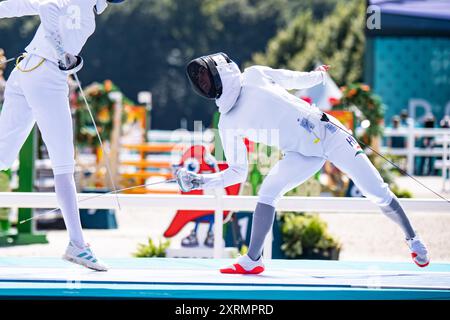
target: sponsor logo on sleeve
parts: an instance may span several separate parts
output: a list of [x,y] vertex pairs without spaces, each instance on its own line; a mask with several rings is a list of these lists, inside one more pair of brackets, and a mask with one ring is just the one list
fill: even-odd
[[331,132],[331,133],[335,133],[338,130],[335,125],[334,125],[330,123],[326,123],[325,126],[325,128]]
[[346,140],[352,148],[356,150],[355,157],[360,154],[364,154],[364,152],[360,146],[354,138],[353,136],[348,136],[346,139]]

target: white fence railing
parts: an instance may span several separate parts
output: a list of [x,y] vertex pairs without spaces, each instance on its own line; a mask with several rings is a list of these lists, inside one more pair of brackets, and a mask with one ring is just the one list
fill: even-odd
[[[439,168],[442,169],[443,189],[445,189],[446,180],[448,180],[447,173],[450,168],[450,160],[448,159],[450,155],[450,129],[436,128],[415,128],[413,123],[411,121],[407,128],[397,128],[399,129],[387,128],[384,129],[384,137],[388,138],[386,142],[392,137],[405,137],[405,148],[394,148],[387,146],[383,146],[381,150],[383,154],[388,154],[392,155],[405,156],[407,160],[406,171],[410,174],[414,174],[414,159],[419,156],[434,157],[440,157],[443,159],[435,161],[435,168]],[[416,147],[416,138],[433,137],[435,146],[431,148],[424,148]]]
[[152,130],[147,132],[147,137],[149,141],[154,142],[171,142],[175,143],[180,142],[180,143],[184,142],[200,144],[207,143],[212,143],[214,139],[214,131],[210,129],[194,131],[189,131],[185,129],[179,129],[175,130]]
[[[254,211],[258,198],[254,196],[224,196],[218,193],[214,195],[193,196],[185,195],[161,195],[157,194],[135,195],[123,194],[117,195],[122,208],[156,208],[196,210],[215,210],[215,239],[223,239],[222,227],[224,210],[241,211]],[[277,205],[277,210],[282,211],[345,213],[359,213],[378,212],[379,208],[368,200],[364,198],[322,197],[283,197]],[[0,207],[19,208],[54,208],[58,207],[55,193],[38,193],[0,192]],[[402,205],[408,213],[421,212],[441,212],[450,213],[450,204],[441,199],[399,199]],[[116,195],[88,194],[78,194],[79,207],[83,209],[116,209]],[[214,258],[222,257],[222,241],[214,241]],[[271,250],[272,236],[266,240],[265,253],[266,258],[271,258]]]

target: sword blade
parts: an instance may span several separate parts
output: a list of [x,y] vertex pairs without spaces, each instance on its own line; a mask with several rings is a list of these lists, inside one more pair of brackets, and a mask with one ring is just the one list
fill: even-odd
[[8,63],[9,62],[16,60],[16,58],[11,58],[4,61],[1,61],[0,64],[0,66]]
[[[176,182],[176,181],[175,177],[174,179],[170,179],[162,181],[151,183],[138,185],[121,189],[118,190],[100,194],[90,197],[77,201],[77,204],[98,198],[103,197],[107,195],[115,193],[117,194],[122,193],[125,191],[133,190],[134,189],[163,184],[168,183]],[[33,217],[25,220],[21,220],[18,224],[22,224],[27,222],[38,218],[43,216],[48,215],[57,211],[61,209],[59,207],[49,211],[36,215]]]
[[[73,73],[74,77],[76,81],[85,104],[85,105],[95,129],[97,137],[100,143],[100,146],[105,157],[105,163],[108,174],[110,181],[111,184],[115,192],[117,190],[112,173],[112,169],[111,171],[108,155],[104,147],[103,141],[100,134],[94,117],[90,106],[88,102],[85,94],[78,77],[77,73]],[[121,210],[120,202],[117,196],[116,200],[118,207],[119,210]]]

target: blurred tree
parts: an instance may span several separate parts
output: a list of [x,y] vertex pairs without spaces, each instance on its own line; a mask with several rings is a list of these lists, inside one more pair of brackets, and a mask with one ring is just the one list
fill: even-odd
[[[133,0],[119,6],[112,6],[97,19],[97,29],[82,52],[85,62],[85,66],[79,75],[84,85],[94,82],[101,82],[105,79],[112,79],[129,98],[134,98],[139,91],[152,91],[154,100],[152,127],[159,129],[174,129],[179,127],[181,118],[185,118],[192,130],[194,120],[203,120],[205,126],[209,126],[215,108],[213,104],[198,97],[190,90],[185,74],[184,65],[191,59],[197,56],[219,51],[227,52],[239,63],[250,60],[253,53],[265,50],[268,40],[275,36],[278,30],[283,28],[300,13],[309,8],[312,16],[318,20],[332,11],[337,0],[188,0]],[[0,45],[12,56],[21,53],[34,34],[39,21],[38,17],[0,20]]]
[[[279,31],[275,38],[270,41],[269,42],[265,53],[257,53],[253,55],[253,63],[280,68],[287,68],[295,56],[305,48],[313,34],[312,28],[314,28],[314,21],[312,16],[312,12],[308,10],[297,17],[290,23],[286,29]],[[252,63],[247,63],[248,65]]]
[[330,73],[334,80],[340,85],[362,80],[364,47],[365,47],[364,25],[365,21],[365,2],[361,0],[353,0],[338,3],[333,13],[320,22],[313,19],[312,11],[303,12],[292,21],[285,30],[281,30],[269,43],[264,53],[257,53],[253,55],[252,63],[263,64],[279,68],[287,68],[295,70],[312,70],[317,63],[325,63],[331,65]]
[[[185,74],[185,64],[194,57],[220,51],[228,52],[237,62],[249,60],[253,52],[263,49],[268,41],[283,24],[283,18],[286,8],[283,4],[293,0],[234,0],[228,1],[198,0],[184,1],[170,0],[160,1],[136,0],[127,5],[115,7],[99,17],[97,30],[92,40],[88,42],[83,54],[86,62],[85,68],[80,75],[86,81],[109,78],[119,85],[128,96],[133,97],[141,90],[149,90],[153,92],[154,102],[152,127],[162,129],[174,129],[179,127],[181,118],[185,118],[191,130],[194,120],[202,120],[205,126],[209,126],[215,109],[213,104],[198,97],[190,90]],[[257,29],[258,36],[254,36]]]

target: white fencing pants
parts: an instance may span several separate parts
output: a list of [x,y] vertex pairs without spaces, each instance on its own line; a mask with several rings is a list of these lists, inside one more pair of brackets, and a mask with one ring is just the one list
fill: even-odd
[[[415,232],[402,208],[394,195],[356,141],[350,134],[327,124],[328,135],[321,143],[324,151],[322,157],[306,156],[297,152],[286,152],[283,158],[273,167],[260,188],[258,203],[254,215],[254,223],[252,227],[252,236],[248,253],[251,259],[257,260],[261,254],[265,238],[270,231],[275,213],[275,208],[278,201],[285,193],[301,184],[322,168],[326,160],[331,161],[335,166],[348,175],[363,194],[374,203],[378,205],[384,214],[402,228],[407,240],[415,237]],[[331,121],[343,128],[341,124],[334,118],[330,116]]]
[[[46,61],[35,70],[25,73],[14,68],[7,82],[5,90],[5,99],[0,116],[0,171],[11,167],[28,135],[36,122],[48,151],[54,174],[61,174],[74,173],[74,151],[72,121],[68,95],[67,76],[60,72],[56,64]],[[39,64],[41,58],[33,55],[29,55],[19,64],[24,71]]]
[[324,164],[326,160],[330,161],[339,169],[351,178],[360,191],[371,201],[381,207],[389,205],[395,196],[390,190],[388,186],[383,180],[379,173],[361,149],[353,137],[338,129],[334,134],[329,136],[323,144],[324,148],[324,153],[323,157],[306,156],[296,152],[286,152],[283,157],[271,170],[269,174],[264,180],[259,192],[259,202],[275,207],[277,202],[285,193],[303,183],[319,170]]
[[354,138],[350,135],[342,130],[338,130],[329,140],[324,143],[325,149],[325,158],[332,162],[335,166],[349,177],[366,198],[381,207],[388,206],[395,196],[389,188],[388,184],[384,182],[379,172],[370,161]]
[[[272,169],[260,188],[258,202],[275,208],[278,200],[288,191],[303,183],[319,170],[327,160],[331,161],[336,167],[349,176],[364,196],[377,205],[386,216],[400,226],[405,234],[406,240],[415,237],[415,232],[409,220],[396,197],[386,184],[377,170],[370,161],[354,138],[346,132],[339,129],[334,131],[323,143],[324,152],[323,157],[306,156],[296,152],[286,152],[284,156]],[[335,118],[330,117],[333,122],[343,127]],[[258,234],[259,230],[252,230],[252,234]],[[260,240],[265,238],[259,235]],[[253,225],[256,229],[260,227]]]
[[[67,76],[62,73],[54,63],[46,61],[40,66],[31,72],[22,72],[16,68],[11,74],[7,82],[5,93],[5,99],[0,118],[0,171],[11,167],[28,135],[36,122],[49,153],[55,178],[55,187],[58,200],[72,243],[79,247],[84,247],[84,242],[78,208],[75,185],[73,177],[75,161],[74,156],[74,151],[72,121],[68,95],[68,89]],[[20,64],[21,70],[28,70],[39,64],[42,58],[29,54]]]
[[296,152],[286,152],[281,160],[276,163],[264,180],[258,194],[259,198],[258,202],[274,207],[278,201],[285,193],[301,184],[310,178],[314,174],[321,169],[327,159],[318,157],[306,156]]

